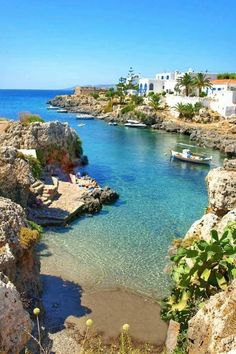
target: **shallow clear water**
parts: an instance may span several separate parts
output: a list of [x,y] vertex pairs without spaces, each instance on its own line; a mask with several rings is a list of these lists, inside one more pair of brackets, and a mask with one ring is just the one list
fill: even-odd
[[[177,143],[194,145],[186,136],[107,125],[106,123],[98,120],[84,122],[85,126],[79,127],[74,114],[59,114],[45,109],[45,101],[59,92],[51,91],[22,91],[10,96],[7,92],[0,91],[0,116],[9,116],[16,119],[18,111],[30,111],[41,114],[46,120],[56,119],[62,121],[68,121],[78,132],[82,139],[85,153],[88,155],[90,163],[84,169],[102,185],[109,185],[120,193],[120,199],[115,205],[104,207],[101,213],[93,217],[83,218],[74,222],[67,228],[48,229],[44,237],[44,241],[50,251],[55,254],[54,263],[69,268],[74,277],[83,287],[98,288],[111,288],[119,286],[123,286],[149,295],[160,296],[166,292],[169,284],[168,276],[162,271],[167,263],[167,251],[171,241],[175,238],[183,236],[193,222],[203,214],[203,210],[207,205],[207,197],[205,181],[209,168],[170,160],[169,154],[171,148],[184,148]],[[206,153],[213,155],[214,164],[219,166],[221,159],[219,152],[208,149]],[[50,264],[52,257],[42,257],[42,263]],[[7,102],[3,98],[7,95]]]

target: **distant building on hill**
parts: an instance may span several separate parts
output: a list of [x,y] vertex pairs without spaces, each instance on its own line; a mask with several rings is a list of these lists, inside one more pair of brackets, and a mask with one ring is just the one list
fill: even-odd
[[103,93],[107,92],[107,89],[105,88],[101,88],[90,86],[77,86],[76,88],[75,86],[74,94],[77,95],[89,95],[95,93]]

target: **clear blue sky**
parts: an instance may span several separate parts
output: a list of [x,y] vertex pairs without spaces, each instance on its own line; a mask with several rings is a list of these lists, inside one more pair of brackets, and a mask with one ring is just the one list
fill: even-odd
[[236,71],[236,0],[170,0],[166,1],[150,0],[0,0],[0,88],[64,88],[79,84],[92,84],[115,83],[119,77],[125,74],[131,65],[144,76],[153,76],[156,72],[179,69],[184,70],[190,67],[195,70],[222,71]]

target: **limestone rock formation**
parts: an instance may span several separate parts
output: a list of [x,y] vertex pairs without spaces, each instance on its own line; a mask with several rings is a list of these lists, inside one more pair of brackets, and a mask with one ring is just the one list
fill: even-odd
[[227,353],[232,350],[236,350],[236,279],[227,290],[211,297],[201,310],[199,310],[195,316],[189,321],[189,326],[187,335],[189,340],[189,354],[222,354]]
[[[223,215],[232,209],[236,208],[236,170],[230,170],[223,168],[212,169],[208,174],[207,178],[209,201],[209,205],[213,212],[219,215]],[[235,162],[231,162],[232,165]]]
[[58,161],[62,163],[72,163],[72,161],[81,157],[82,153],[81,143],[78,136],[75,131],[69,127],[68,123],[63,123],[56,121],[54,122],[42,123],[38,122],[26,125],[16,122],[11,123],[4,133],[0,134],[0,146],[11,146],[20,149],[36,149],[38,158],[45,163],[52,163]]
[[14,284],[21,295],[26,300],[33,298],[36,300],[40,292],[39,269],[39,260],[32,247],[25,247],[20,241],[20,233],[22,227],[27,227],[27,220],[24,211],[21,206],[8,199],[0,197],[0,272],[7,276],[12,283]]
[[30,192],[29,189],[30,185],[35,181],[32,175],[30,166],[24,159],[20,158],[18,154],[16,149],[11,147],[0,147],[0,196],[6,197],[22,205],[22,206],[26,206],[28,198]]
[[30,336],[29,335],[32,329],[32,323],[30,319],[29,315],[23,308],[20,296],[14,285],[9,281],[7,277],[0,273],[0,352],[3,354],[18,354],[26,344],[28,341]]

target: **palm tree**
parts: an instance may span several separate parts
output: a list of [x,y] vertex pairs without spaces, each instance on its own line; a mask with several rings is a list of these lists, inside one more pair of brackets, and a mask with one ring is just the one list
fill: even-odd
[[159,94],[152,94],[154,95],[150,96],[150,104],[154,109],[156,111],[160,109],[161,103],[161,95]]
[[192,76],[190,74],[186,73],[185,72],[184,76],[181,77],[177,79],[177,83],[178,87],[183,87],[185,88],[185,92],[186,96],[189,96],[189,94],[191,90],[194,86],[194,80]]
[[200,98],[201,93],[203,88],[207,87],[211,87],[212,85],[209,79],[205,74],[201,73],[197,73],[194,79],[194,83],[195,87],[199,88],[198,89],[198,92]]

